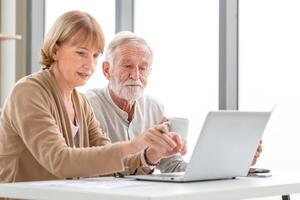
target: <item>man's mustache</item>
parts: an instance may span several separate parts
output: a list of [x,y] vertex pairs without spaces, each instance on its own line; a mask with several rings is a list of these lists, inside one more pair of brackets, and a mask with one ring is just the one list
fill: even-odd
[[126,81],[124,84],[124,86],[137,86],[142,87],[142,83],[139,81]]

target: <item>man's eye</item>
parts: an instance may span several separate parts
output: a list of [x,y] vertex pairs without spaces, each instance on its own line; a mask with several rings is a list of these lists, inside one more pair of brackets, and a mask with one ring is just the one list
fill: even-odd
[[142,65],[144,66],[140,66],[139,69],[141,72],[146,73],[148,70],[149,69],[148,66],[144,65],[146,66]]

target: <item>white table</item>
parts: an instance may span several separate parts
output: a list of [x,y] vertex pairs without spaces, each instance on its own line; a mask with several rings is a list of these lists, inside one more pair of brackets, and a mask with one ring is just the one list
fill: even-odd
[[273,174],[272,178],[239,178],[230,180],[208,181],[188,183],[176,183],[148,182],[113,178],[113,177],[90,179],[83,179],[79,181],[54,181],[32,182],[11,183],[7,184],[0,184],[0,196],[15,198],[30,199],[54,199],[91,200],[98,199],[113,200],[117,199],[128,200],[189,200],[205,199],[206,200],[231,200],[247,198],[256,198],[269,196],[284,195],[295,193],[300,193],[300,172],[296,174],[280,172]]

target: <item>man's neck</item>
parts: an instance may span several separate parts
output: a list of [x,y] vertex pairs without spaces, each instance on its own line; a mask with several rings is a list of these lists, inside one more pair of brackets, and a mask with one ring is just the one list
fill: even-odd
[[131,122],[132,120],[132,119],[134,112],[134,107],[135,101],[133,102],[128,101],[123,99],[119,97],[110,89],[109,88],[109,93],[113,101],[121,110],[125,111],[128,115],[128,121]]

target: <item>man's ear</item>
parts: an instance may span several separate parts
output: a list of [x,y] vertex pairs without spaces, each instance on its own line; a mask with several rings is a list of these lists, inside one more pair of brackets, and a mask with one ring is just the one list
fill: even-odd
[[107,61],[103,61],[102,66],[102,70],[105,77],[109,80],[110,80],[110,63]]
[[150,75],[152,71],[152,66],[151,68],[150,66],[148,75]]

